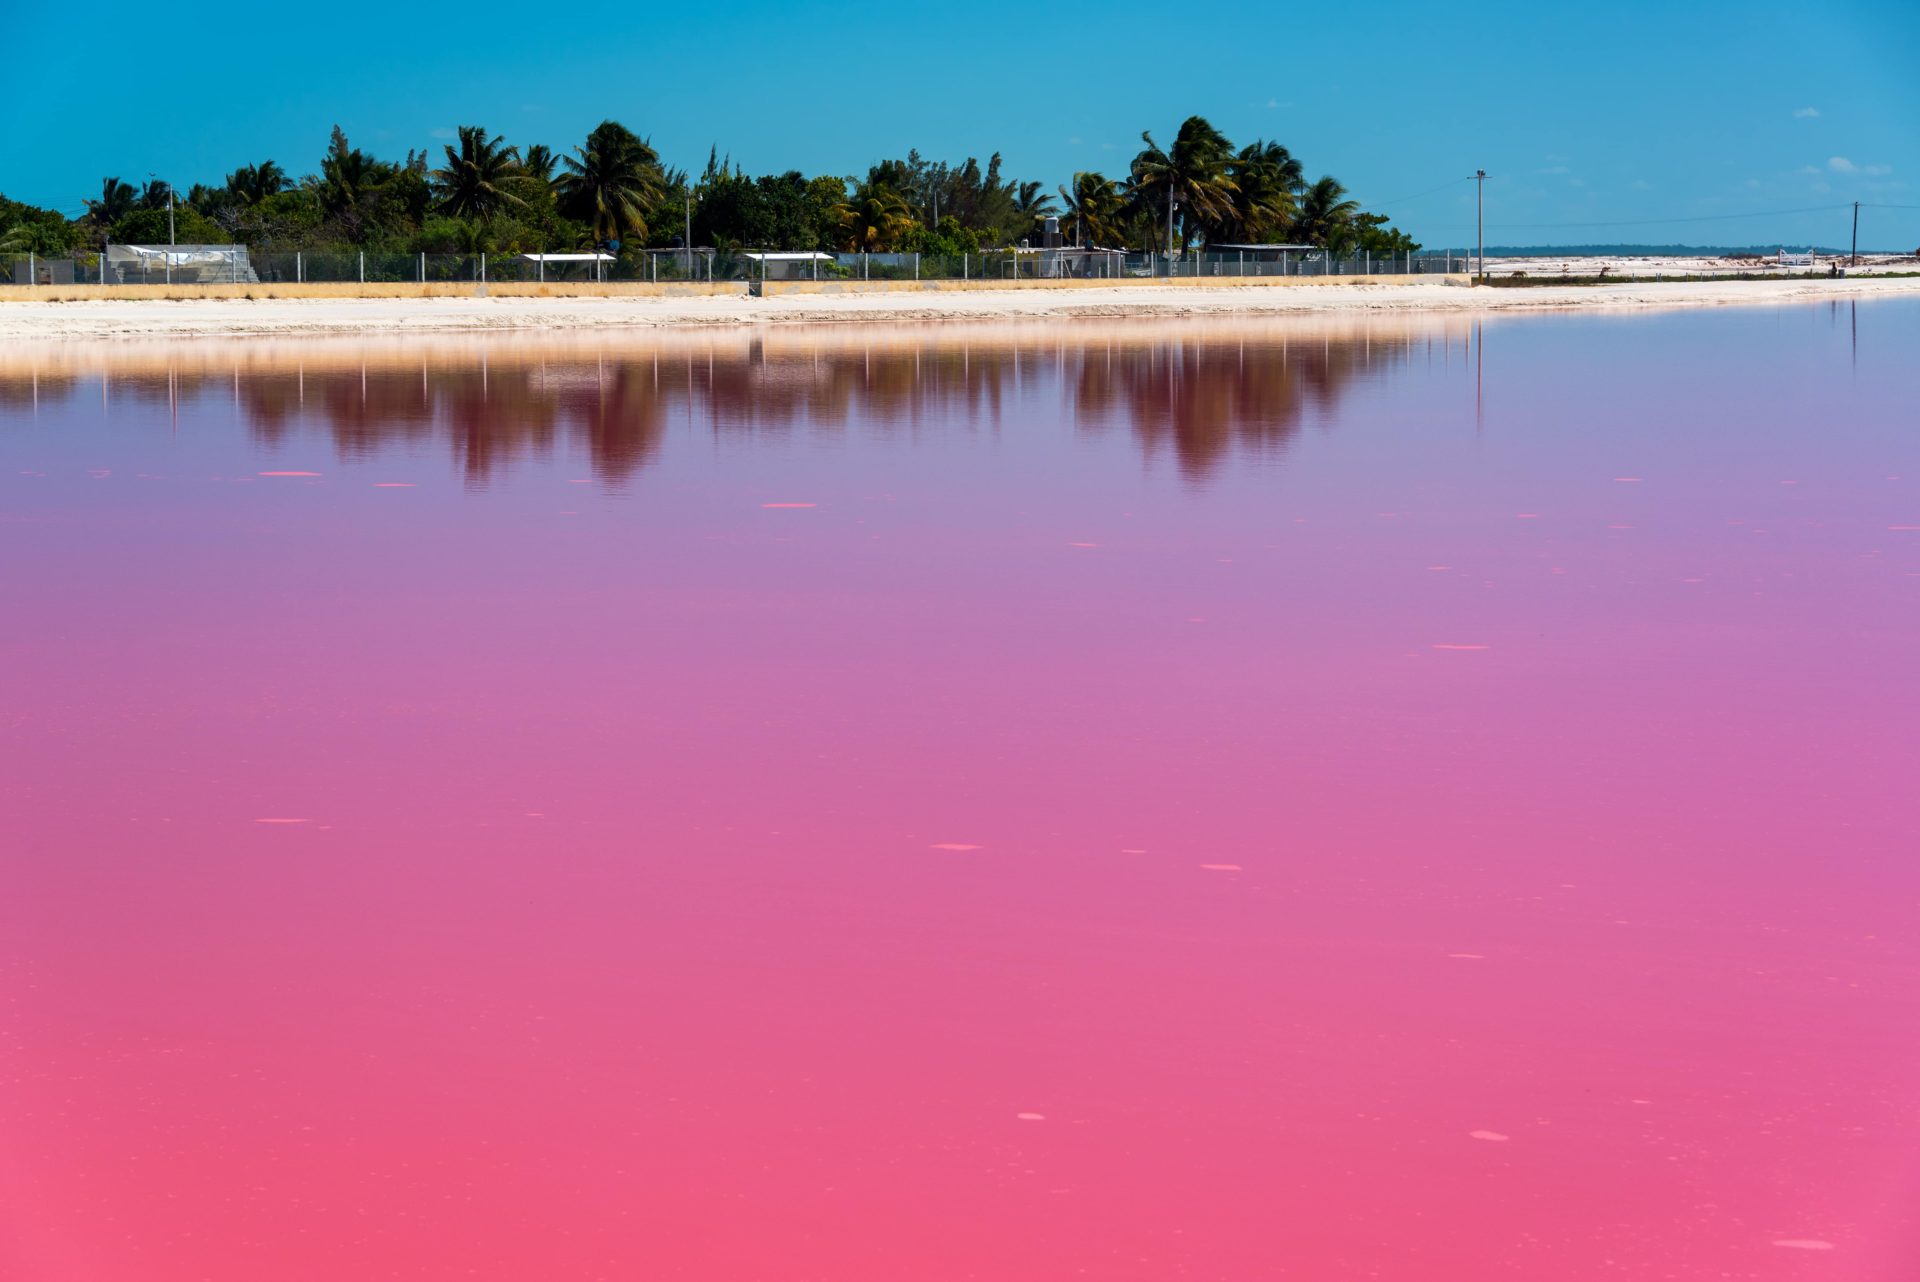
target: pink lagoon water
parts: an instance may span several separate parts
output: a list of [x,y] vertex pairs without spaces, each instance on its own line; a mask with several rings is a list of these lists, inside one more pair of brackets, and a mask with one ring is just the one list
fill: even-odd
[[1886,304],[1336,327],[1283,323],[739,333],[619,339],[23,348],[0,361],[0,1277],[10,1282],[340,1282],[345,1279],[675,1279],[716,1282],[1764,1279],[1893,1282],[1920,1276],[1920,413],[1920,307]]

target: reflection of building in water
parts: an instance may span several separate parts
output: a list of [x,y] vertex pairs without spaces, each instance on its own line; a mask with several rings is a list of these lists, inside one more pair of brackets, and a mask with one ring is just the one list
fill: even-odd
[[[547,457],[561,447],[582,449],[602,480],[631,477],[658,454],[669,425],[688,424],[724,437],[805,431],[994,430],[1015,407],[1051,399],[1084,432],[1130,431],[1148,456],[1170,451],[1188,476],[1203,477],[1235,449],[1275,449],[1357,383],[1401,365],[1416,342],[1455,342],[1441,330],[1356,328],[1340,335],[1292,325],[1239,331],[1187,330],[1173,340],[1162,327],[1111,327],[1079,333],[912,331],[873,335],[779,332],[586,347],[580,343],[434,350],[411,354],[307,346],[219,369],[217,355],[192,362],[161,350],[105,373],[102,404],[162,402],[183,411],[208,398],[231,398],[258,440],[271,443],[323,429],[342,459],[368,459],[389,448],[445,447],[474,485],[526,457]],[[83,373],[65,362],[56,370],[0,368],[0,404],[22,405],[31,379],[39,395],[72,396]]]

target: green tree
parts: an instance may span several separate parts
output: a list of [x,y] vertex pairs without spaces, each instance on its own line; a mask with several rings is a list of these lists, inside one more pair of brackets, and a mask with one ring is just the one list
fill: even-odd
[[520,153],[519,168],[524,176],[547,186],[552,185],[559,159],[551,149],[543,144],[531,144]]
[[647,235],[646,212],[658,202],[665,190],[658,157],[652,146],[621,124],[608,119],[595,128],[572,156],[562,158],[565,171],[557,181],[563,213],[588,225],[594,243],[605,245],[618,241],[644,242]]
[[917,224],[901,247],[929,256],[952,258],[965,254],[978,254],[981,248],[978,236],[973,230],[964,227],[953,216],[943,216],[936,228]]
[[1347,224],[1347,238],[1352,248],[1378,255],[1396,255],[1416,251],[1422,246],[1403,231],[1390,226],[1387,215],[1372,213],[1355,213]]
[[1228,168],[1237,188],[1231,199],[1231,210],[1220,229],[1224,238],[1256,243],[1272,242],[1288,234],[1295,208],[1295,194],[1303,184],[1300,162],[1280,143],[1258,140],[1239,150]]
[[1013,212],[1016,220],[1014,238],[1025,237],[1035,232],[1040,220],[1058,213],[1052,194],[1044,191],[1042,182],[1035,180],[1015,183],[1012,188]]
[[132,186],[116,177],[108,177],[103,180],[101,197],[97,200],[87,200],[85,204],[88,218],[98,226],[107,227],[134,209],[137,202],[137,192]]
[[1292,236],[1306,243],[1325,246],[1344,233],[1359,209],[1357,202],[1349,199],[1345,188],[1331,176],[1323,176],[1305,189],[1299,198],[1298,211],[1292,225]]
[[498,134],[490,138],[482,125],[464,125],[457,127],[457,143],[444,146],[446,165],[430,174],[430,185],[442,211],[453,216],[483,221],[512,208],[524,207],[526,201],[511,189],[515,181],[523,176],[516,154]]
[[386,177],[383,166],[358,148],[351,147],[342,129],[336,124],[331,131],[329,148],[323,158],[319,175],[305,181],[315,192],[322,210],[329,215],[338,215],[359,206],[369,191]]
[[255,205],[289,188],[292,184],[288,175],[275,161],[268,159],[257,165],[244,165],[225,176],[225,189],[238,203],[249,206]]
[[1116,247],[1123,242],[1124,232],[1122,222],[1125,200],[1119,188],[1109,179],[1098,173],[1081,171],[1074,174],[1071,187],[1062,186],[1059,191],[1066,213],[1062,232],[1072,237],[1075,244],[1082,247]]
[[69,222],[60,212],[10,200],[0,194],[0,253],[54,256],[69,253],[83,241],[81,224]]
[[1231,174],[1234,157],[1229,140],[1201,116],[1192,116],[1182,123],[1171,148],[1163,151],[1146,130],[1141,134],[1146,146],[1133,160],[1129,180],[1129,196],[1139,207],[1155,210],[1164,222],[1170,201],[1178,203],[1179,244],[1191,243],[1197,235],[1204,237],[1229,223],[1238,186]]
[[[144,207],[133,210],[111,226],[110,240],[123,244],[164,245],[169,244],[169,213],[164,207],[157,209]],[[180,245],[229,243],[233,237],[209,218],[189,205],[179,204],[172,214],[172,232],[175,241]]]
[[857,185],[841,207],[839,214],[841,244],[850,251],[883,252],[894,250],[916,227],[905,197],[890,187],[871,181]]

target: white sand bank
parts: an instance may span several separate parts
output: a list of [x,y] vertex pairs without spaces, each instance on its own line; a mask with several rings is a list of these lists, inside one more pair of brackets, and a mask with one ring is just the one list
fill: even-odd
[[1846,278],[1495,288],[1432,284],[1235,287],[1217,289],[1136,285],[1112,288],[744,297],[487,298],[202,300],[182,301],[109,299],[60,302],[0,302],[0,340],[247,335],[399,334],[417,332],[759,325],[776,323],[879,322],[1145,316],[1481,313],[1567,309],[1614,309],[1799,302],[1920,295],[1920,279]]

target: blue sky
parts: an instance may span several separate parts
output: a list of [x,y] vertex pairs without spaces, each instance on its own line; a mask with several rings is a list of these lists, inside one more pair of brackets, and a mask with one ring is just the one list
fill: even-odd
[[[1776,213],[1868,201],[1862,216],[1862,244],[1913,250],[1920,238],[1920,7],[1911,0],[1832,0],[1819,4],[1668,3],[1419,5],[1382,0],[1370,9],[1225,1],[1199,10],[1115,0],[1078,19],[997,1],[936,7],[748,1],[710,6],[544,10],[483,0],[397,5],[341,0],[320,10],[176,3],[156,25],[151,8],[107,0],[77,21],[59,6],[29,5],[7,16],[9,63],[0,81],[0,193],[75,212],[105,174],[215,182],[236,165],[271,157],[296,174],[312,171],[336,121],[356,144],[391,158],[441,142],[457,123],[481,123],[511,140],[570,147],[606,116],[650,136],[669,162],[696,169],[715,142],[750,171],[852,172],[913,147],[936,159],[1003,152],[1009,172],[1058,184],[1079,168],[1122,174],[1144,127],[1165,142],[1188,113],[1205,114],[1237,142],[1274,137],[1434,247],[1472,241],[1472,170],[1486,168],[1489,243],[1846,241],[1847,211]],[[145,30],[186,35],[169,55]]]

